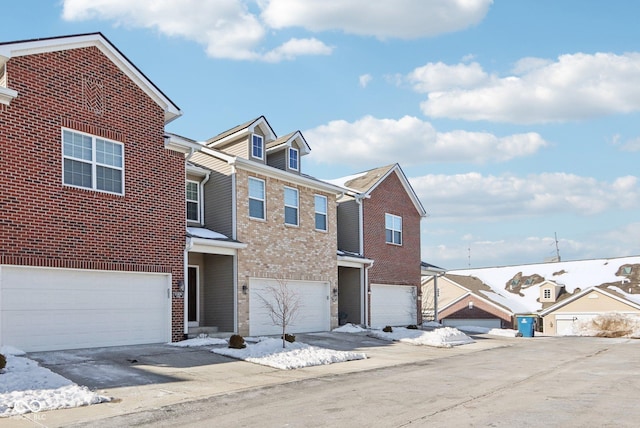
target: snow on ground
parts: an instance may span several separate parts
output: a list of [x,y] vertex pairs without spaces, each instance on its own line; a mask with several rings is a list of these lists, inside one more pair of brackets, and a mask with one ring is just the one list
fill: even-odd
[[7,417],[26,413],[96,404],[110,400],[91,391],[86,387],[78,385],[63,377],[41,366],[35,361],[24,356],[24,352],[8,346],[0,348],[0,352],[7,358],[7,365],[0,377],[0,417]]
[[334,332],[351,333],[358,333],[367,331],[367,330],[357,325],[351,324],[352,323],[348,323],[344,325],[337,328],[333,330]]
[[599,315],[592,319],[586,320],[579,320],[573,323],[573,334],[577,336],[621,337],[636,338],[640,338],[640,319],[638,316],[619,313],[608,313]]
[[409,329],[402,327],[394,327],[391,333],[384,332],[381,330],[370,330],[369,336],[388,341],[398,341],[418,345],[425,345],[437,347],[449,347],[472,343],[475,341],[462,332],[455,328],[448,327],[438,328],[432,331],[426,331],[413,329]]
[[197,338],[189,339],[178,342],[171,342],[167,345],[178,347],[196,347],[218,345],[226,345],[229,343],[226,339],[206,337],[199,337]]
[[492,329],[484,327],[474,326],[457,326],[456,328],[463,331],[471,333],[487,334],[491,335],[507,337],[517,337],[518,333],[518,330],[508,329]]
[[250,362],[286,370],[312,366],[329,364],[353,360],[366,359],[366,354],[354,352],[339,351],[312,346],[298,342],[289,343],[285,342],[286,348],[282,347],[282,339],[270,338],[266,338],[256,343],[248,343],[246,348],[242,349],[222,348],[216,348],[211,350],[211,352]]

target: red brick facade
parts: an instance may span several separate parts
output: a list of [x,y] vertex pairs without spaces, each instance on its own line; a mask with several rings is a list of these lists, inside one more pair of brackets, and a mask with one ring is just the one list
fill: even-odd
[[[373,265],[369,270],[369,283],[405,285],[411,285],[416,286],[419,294],[421,279],[420,256],[420,225],[421,217],[414,204],[395,172],[392,173],[371,192],[371,198],[363,200],[364,257],[375,260]],[[402,245],[398,245],[386,243],[385,230],[385,213],[402,216]],[[418,313],[418,322],[421,322],[421,309]]]
[[[1,185],[0,198],[0,264],[6,264],[171,273],[175,290],[183,276],[183,258],[185,227],[184,187],[185,173],[184,156],[164,148],[164,111],[96,47],[13,57],[6,64],[7,86],[20,94],[8,106],[0,110]],[[124,196],[65,186],[62,182],[62,127],[118,141],[124,145]],[[182,300],[173,300],[172,338],[183,339],[184,315]]]

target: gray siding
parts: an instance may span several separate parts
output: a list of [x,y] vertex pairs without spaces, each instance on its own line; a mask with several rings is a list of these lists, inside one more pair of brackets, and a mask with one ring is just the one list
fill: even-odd
[[205,326],[216,326],[220,332],[234,332],[234,308],[233,257],[221,255],[205,254],[204,259],[205,266],[203,276],[204,280],[201,286],[201,303],[202,313],[201,324]]
[[338,249],[341,250],[359,253],[360,252],[359,243],[359,206],[355,200],[338,203],[337,214]]
[[357,324],[362,324],[361,315],[360,279],[361,270],[357,268],[342,267],[338,267],[339,311],[339,315],[346,314],[346,322]]
[[286,150],[280,150],[276,152],[269,154],[267,160],[267,165],[283,170],[287,170],[286,154]]
[[204,186],[204,226],[215,231],[223,234],[230,238],[233,238],[233,192],[231,171],[231,167],[225,162],[211,156],[195,153],[192,159],[196,163],[206,167],[211,170],[209,181]]

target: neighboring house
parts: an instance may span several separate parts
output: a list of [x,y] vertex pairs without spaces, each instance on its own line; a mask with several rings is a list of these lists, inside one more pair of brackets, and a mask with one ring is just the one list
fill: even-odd
[[185,156],[190,144],[165,144],[164,125],[182,114],[178,107],[100,33],[82,35],[0,43],[0,141],[2,146],[0,212],[0,345],[9,344],[28,351],[149,343],[182,339],[184,326],[182,291],[184,285],[185,205],[184,196]]
[[[342,188],[316,179],[302,173],[303,157],[311,151],[300,131],[278,138],[266,119],[262,116],[207,140],[199,150],[190,155],[187,170],[187,213],[189,240],[186,260],[188,275],[186,323],[191,334],[220,332],[247,335],[279,334],[279,328],[271,320],[263,299],[272,300],[269,288],[284,283],[300,297],[300,314],[287,330],[292,333],[330,330],[338,325],[338,274],[336,266],[337,238],[336,197],[344,192]],[[170,140],[187,141],[184,137],[170,135]]]
[[[456,282],[470,289],[459,277],[467,277],[470,283],[482,283],[481,295],[497,305],[509,308],[516,318],[520,316],[531,316],[538,317],[538,326],[544,333],[561,335],[570,334],[570,325],[573,321],[587,319],[609,312],[635,313],[640,303],[640,256],[630,256],[617,258],[555,262],[514,266],[455,270],[447,272],[447,277],[457,276]],[[439,302],[439,313],[442,314],[442,307]],[[442,278],[437,288],[441,288]]]
[[404,325],[420,323],[422,318],[420,298],[421,269],[420,252],[420,223],[426,212],[399,165],[394,164],[329,181],[349,190],[338,199],[338,279],[340,292],[339,308],[343,321],[377,327],[388,325]]
[[435,304],[437,303],[438,321],[445,326],[475,326],[491,328],[514,328],[514,314],[511,309],[490,299],[484,293],[492,290],[475,277],[447,274],[437,279],[437,286],[434,291],[435,280],[433,276],[425,276],[422,286],[423,312],[428,313],[434,313]]
[[548,334],[563,335],[570,335],[574,333],[574,322],[590,320],[599,315],[613,312],[634,315],[640,317],[640,299],[631,300],[623,295],[613,290],[599,287],[591,287],[566,298],[540,312],[540,316],[543,318],[544,332]]

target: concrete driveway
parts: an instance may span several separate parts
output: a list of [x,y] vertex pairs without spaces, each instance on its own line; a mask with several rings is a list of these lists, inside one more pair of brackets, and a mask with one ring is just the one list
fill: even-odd
[[181,348],[163,344],[116,347],[31,353],[29,357],[78,384],[83,385],[103,395],[114,398],[111,402],[86,407],[58,410],[30,416],[26,415],[24,420],[13,420],[14,426],[34,426],[28,418],[36,416],[49,427],[88,423],[111,417],[124,415],[205,398],[328,376],[359,372],[472,353],[497,347],[510,346],[509,340],[523,340],[515,338],[493,338],[484,340],[478,335],[476,343],[452,348],[437,348],[384,341],[360,334],[334,333],[298,334],[296,340],[309,344],[337,350],[350,350],[367,353],[368,359],[292,370],[281,370],[224,357],[210,352],[211,346],[192,348]]

